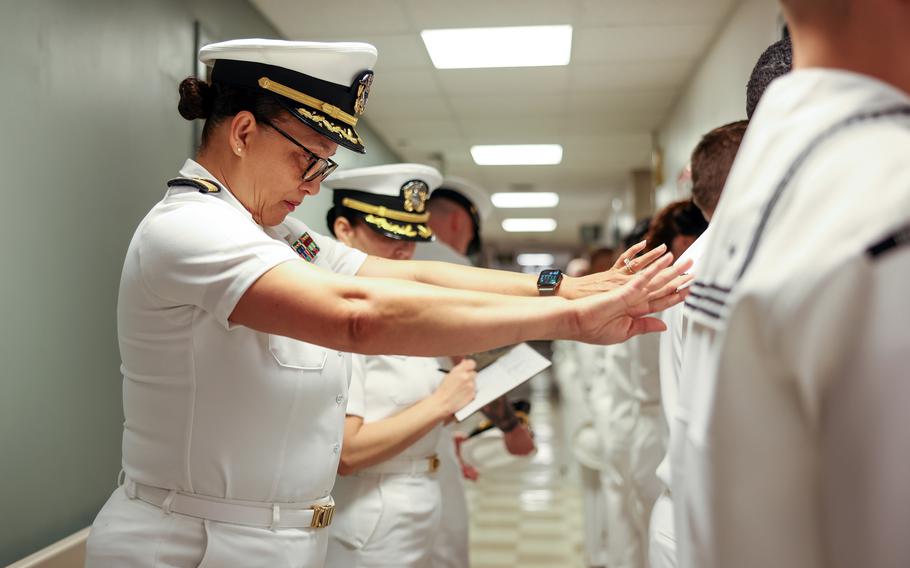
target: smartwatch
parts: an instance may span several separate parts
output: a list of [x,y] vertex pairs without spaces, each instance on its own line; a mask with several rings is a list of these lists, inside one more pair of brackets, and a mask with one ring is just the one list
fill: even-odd
[[563,278],[563,271],[556,269],[555,269],[541,271],[537,281],[537,287],[538,291],[541,296],[552,296],[556,294],[559,286]]

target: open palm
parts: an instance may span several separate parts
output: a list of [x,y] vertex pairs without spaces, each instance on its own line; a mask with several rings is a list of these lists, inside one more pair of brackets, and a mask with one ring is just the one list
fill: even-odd
[[639,334],[662,331],[667,328],[660,319],[648,316],[662,311],[684,300],[688,291],[678,289],[694,278],[684,273],[693,265],[690,261],[671,267],[673,258],[671,254],[666,254],[643,270],[630,280],[613,291],[593,295],[577,300],[579,335],[581,341],[598,344],[610,344],[619,343]]

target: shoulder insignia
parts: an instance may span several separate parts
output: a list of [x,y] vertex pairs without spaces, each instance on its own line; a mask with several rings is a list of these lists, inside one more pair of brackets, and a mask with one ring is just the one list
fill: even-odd
[[200,193],[207,194],[211,194],[220,193],[221,190],[219,185],[213,181],[202,178],[197,178],[179,177],[170,180],[166,183],[168,187],[185,186],[190,186],[196,188]]
[[894,232],[880,241],[867,248],[867,255],[874,260],[894,249],[903,246],[910,245],[910,223]]
[[314,262],[320,250],[318,246],[309,234],[305,232],[296,241],[291,244],[292,248],[307,262]]

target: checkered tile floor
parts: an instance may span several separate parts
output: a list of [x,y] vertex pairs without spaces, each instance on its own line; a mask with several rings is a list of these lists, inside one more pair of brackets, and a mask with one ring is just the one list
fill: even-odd
[[569,473],[568,459],[562,446],[558,403],[554,404],[550,394],[551,377],[545,373],[529,382],[532,405],[532,420],[538,451],[532,460],[512,469],[482,473],[477,483],[466,482],[471,516],[471,548],[472,568],[512,568],[517,567],[580,568],[584,566],[582,549],[583,521],[579,484],[574,475]]

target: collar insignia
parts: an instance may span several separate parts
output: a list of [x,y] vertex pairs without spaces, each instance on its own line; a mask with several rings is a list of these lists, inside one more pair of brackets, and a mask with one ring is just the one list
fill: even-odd
[[167,187],[188,186],[193,187],[203,194],[213,194],[220,193],[221,190],[218,184],[211,180],[199,177],[180,177],[169,180],[167,183]]

